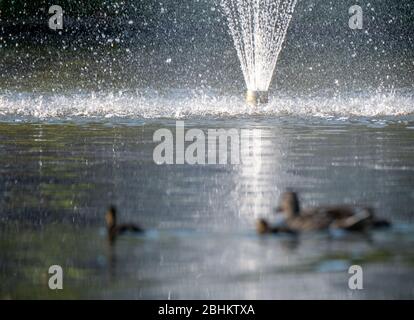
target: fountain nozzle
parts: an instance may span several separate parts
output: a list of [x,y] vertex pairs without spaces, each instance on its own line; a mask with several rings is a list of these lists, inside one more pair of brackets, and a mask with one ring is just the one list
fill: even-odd
[[269,100],[268,97],[268,92],[266,91],[259,91],[247,90],[246,97],[246,101],[247,103],[255,106],[259,104],[267,104]]

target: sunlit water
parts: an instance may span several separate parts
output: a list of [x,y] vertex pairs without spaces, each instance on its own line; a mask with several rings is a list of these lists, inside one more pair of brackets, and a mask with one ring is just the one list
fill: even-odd
[[[226,117],[222,119],[198,116],[186,118],[186,128],[255,128],[263,138],[254,146],[261,155],[253,164],[192,166],[188,165],[157,166],[153,161],[153,133],[159,128],[175,129],[175,119],[151,119],[127,117],[117,114],[105,121],[105,113],[100,113],[95,125],[92,118],[80,117],[72,121],[57,121],[52,114],[40,121],[26,109],[21,116],[4,116],[0,129],[0,284],[0,298],[118,298],[195,299],[356,298],[414,298],[413,212],[414,188],[414,124],[409,115],[388,117],[314,117],[295,115],[265,116],[255,115]],[[271,218],[278,196],[288,187],[298,190],[305,205],[337,203],[361,203],[375,206],[379,215],[394,221],[394,227],[389,231],[379,231],[364,235],[310,234],[294,238],[283,236],[258,237],[254,231],[254,220],[260,216]],[[148,231],[143,235],[125,235],[111,247],[106,240],[103,217],[106,208],[111,202],[119,206],[120,220],[141,223]],[[349,291],[347,269],[353,263],[364,267],[364,291]],[[64,272],[64,291],[52,292],[47,287],[49,265],[62,265]],[[101,106],[105,104],[86,100],[76,108],[90,109],[92,104]],[[67,110],[62,113],[67,117],[76,115]]]

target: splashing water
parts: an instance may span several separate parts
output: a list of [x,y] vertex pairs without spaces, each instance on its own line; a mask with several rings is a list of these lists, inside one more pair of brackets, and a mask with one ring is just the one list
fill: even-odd
[[221,4],[227,18],[231,35],[232,35],[248,90],[257,91],[267,91],[270,85],[275,67],[279,56],[296,3],[296,0],[221,0]]
[[300,96],[296,94],[292,96],[284,94],[273,95],[268,104],[258,109],[252,108],[246,104],[242,98],[231,94],[221,95],[214,91],[173,89],[163,92],[149,89],[144,91],[84,93],[50,94],[18,93],[12,92],[0,93],[0,121],[11,121],[15,122],[44,120],[48,121],[63,120],[77,121],[77,119],[92,120],[121,118],[126,120],[167,119],[178,119],[195,118],[199,119],[220,118],[239,118],[255,116],[270,118],[277,118],[289,116],[309,118],[346,119],[353,121],[401,120],[412,122],[414,118],[414,95],[411,91],[399,90],[391,92],[382,92],[344,93],[339,96],[331,96],[325,93]]

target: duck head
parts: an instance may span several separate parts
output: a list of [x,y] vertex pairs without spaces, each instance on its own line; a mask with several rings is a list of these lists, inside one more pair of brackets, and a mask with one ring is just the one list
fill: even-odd
[[263,219],[259,219],[256,224],[256,227],[257,233],[261,234],[265,234],[269,232],[270,229],[267,221]]
[[109,230],[115,227],[116,225],[116,214],[117,212],[115,206],[110,206],[112,207],[109,207],[107,212],[106,213],[105,218],[108,230]]
[[291,218],[299,215],[300,211],[300,207],[298,197],[296,193],[294,192],[289,191],[282,194],[279,207],[277,208],[277,212],[282,212],[286,218]]

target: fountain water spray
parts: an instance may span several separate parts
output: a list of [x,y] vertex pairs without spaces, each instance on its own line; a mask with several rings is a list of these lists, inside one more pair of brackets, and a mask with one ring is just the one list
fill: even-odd
[[287,31],[297,0],[221,0],[221,4],[228,21],[230,32],[233,38],[247,87],[247,92],[246,99],[249,104],[268,103],[268,91],[279,54],[281,50]]

